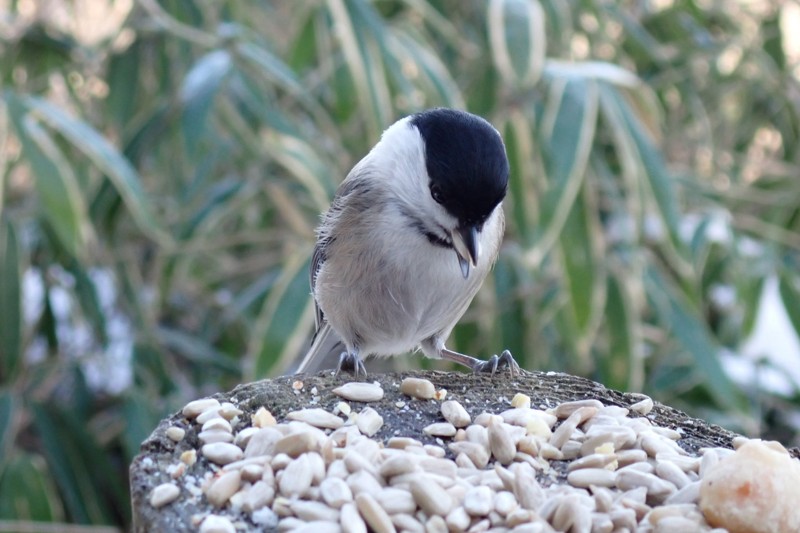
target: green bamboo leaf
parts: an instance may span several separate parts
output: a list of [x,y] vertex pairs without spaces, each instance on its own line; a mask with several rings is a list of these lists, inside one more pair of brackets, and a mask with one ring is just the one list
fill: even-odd
[[533,162],[539,157],[535,152],[535,142],[533,136],[533,117],[528,117],[518,110],[512,112],[502,130],[510,166],[509,186],[510,190],[506,204],[510,208],[512,226],[524,244],[530,244],[532,240],[539,214],[539,192],[536,186],[535,178],[536,166]]
[[[447,67],[438,55],[432,52],[431,48],[421,42],[422,37],[413,36],[402,33],[396,36],[396,41],[400,49],[396,54],[407,56],[407,60],[416,65],[420,69],[421,81],[426,82],[430,87],[429,92],[433,93],[431,100],[444,106],[462,109],[466,107],[465,99],[457,83],[451,75]],[[412,87],[409,94],[413,94],[416,90]]]
[[155,345],[154,339],[147,339],[154,344],[139,342],[134,343],[132,355],[132,366],[136,389],[142,391],[151,398],[156,397],[168,397],[175,392],[178,387],[178,379],[183,383],[183,376],[177,377],[171,364],[172,360],[164,355],[164,350]]
[[122,435],[126,462],[130,463],[136,455],[140,452],[141,444],[158,425],[159,421],[170,413],[164,407],[160,411],[156,409],[156,404],[147,397],[148,391],[132,389],[126,396],[123,402],[122,411],[125,422],[125,427]]
[[534,359],[525,352],[526,313],[524,299],[518,297],[518,293],[523,279],[529,275],[527,269],[521,267],[518,260],[510,254],[501,254],[492,273],[494,283],[495,299],[498,303],[498,316],[496,322],[499,331],[503,349],[509,349],[523,368],[533,368]]
[[781,273],[779,280],[779,290],[781,298],[790,320],[798,336],[800,336],[800,276],[795,272],[788,270]]
[[596,208],[588,199],[590,193],[586,190],[582,190],[572,207],[563,227],[559,241],[563,270],[568,296],[569,318],[574,321],[577,336],[573,341],[586,369],[591,365],[589,360],[592,343],[604,305],[606,282],[603,262],[599,259],[602,234],[596,216]]
[[142,189],[140,177],[128,161],[98,132],[88,124],[70,116],[57,107],[45,100],[30,96],[19,96],[20,101],[31,112],[34,117],[42,121],[65,137],[72,145],[85,154],[101,171],[107,175],[124,201],[127,208],[142,231],[161,243],[168,244],[171,240],[157,220],[150,207],[151,203]]
[[115,486],[114,478],[110,474],[114,470],[108,462],[108,456],[101,450],[92,436],[87,432],[88,428],[85,423],[78,420],[70,411],[40,404],[32,404],[31,409],[36,429],[41,438],[41,442],[50,472],[59,489],[65,506],[72,519],[79,523],[113,523],[113,511],[109,509],[107,497],[114,495],[123,500],[123,487]]
[[21,289],[22,278],[20,265],[21,261],[19,247],[14,226],[4,217],[0,217],[0,317],[0,379],[0,384],[10,384],[21,368],[23,352],[22,340],[23,332]]
[[550,57],[563,55],[564,51],[569,49],[572,36],[573,36],[573,18],[570,6],[559,0],[543,0],[541,3],[543,9],[548,31],[551,42],[555,44],[555,50],[550,50]]
[[267,376],[273,368],[282,370],[288,367],[309,338],[309,329],[313,321],[313,301],[310,295],[308,276],[310,261],[310,253],[297,252],[289,256],[263,305],[257,321],[248,351],[252,360],[250,380]]
[[307,91],[297,77],[294,71],[279,58],[264,48],[252,42],[244,42],[238,44],[235,48],[239,55],[261,68],[268,76],[272,80],[296,96],[305,95]]
[[[0,458],[7,457],[14,445],[17,435],[17,429],[18,419],[21,413],[18,410],[21,403],[11,391],[6,389],[0,389]],[[0,459],[0,473],[3,470],[2,459]]]
[[599,61],[585,61],[579,62],[548,59],[544,67],[544,74],[549,78],[556,78],[579,77],[592,79],[631,89],[638,87],[642,81],[633,73],[615,64]]
[[227,92],[229,94],[237,112],[241,115],[245,123],[254,130],[264,126],[285,134],[300,136],[301,132],[293,119],[282,110],[279,102],[274,102],[270,96],[264,93],[259,83],[248,72],[237,71],[232,75]]
[[333,168],[322,160],[312,146],[300,138],[275,132],[269,132],[264,135],[262,145],[265,151],[269,154],[297,180],[309,193],[317,209],[321,211],[328,208],[335,189],[334,183]]
[[332,20],[336,35],[342,48],[344,59],[353,81],[358,98],[358,103],[363,109],[363,119],[368,127],[370,138],[377,138],[384,127],[391,122],[392,114],[390,94],[380,53],[380,43],[386,31],[381,24],[378,31],[371,27],[373,20],[369,13],[373,8],[360,0],[328,0],[326,4]]
[[60,522],[64,520],[64,512],[58,493],[44,461],[40,456],[19,451],[9,455],[5,455],[0,463],[0,494],[4,494],[0,501],[0,519],[14,521],[37,522]]
[[202,137],[207,134],[206,122],[214,100],[223,82],[231,70],[232,62],[230,54],[225,50],[214,50],[200,58],[191,68],[184,79],[179,91],[179,100],[183,107],[181,119],[183,133],[189,154],[194,155]]
[[530,86],[536,84],[540,79],[544,65],[546,53],[545,14],[538,0],[491,0],[488,5],[488,14],[487,19],[489,39],[493,62],[505,82],[514,85]]
[[112,54],[108,62],[108,68],[105,80],[108,84],[108,95],[105,101],[106,111],[120,129],[125,128],[131,121],[138,110],[137,94],[140,89],[141,66],[146,65],[142,58],[143,45],[141,40],[137,39],[125,50]]
[[84,203],[77,180],[70,163],[47,132],[29,115],[20,98],[13,96],[8,98],[10,115],[23,149],[23,153],[35,176],[35,185],[43,216],[49,223],[51,228],[66,251],[74,257],[83,257],[90,233],[89,227],[88,211]]
[[[290,67],[275,55],[261,46],[251,42],[238,44],[235,48],[238,56],[246,60],[247,64],[257,67],[257,72],[261,73],[266,79],[280,87],[295,98],[311,113],[318,128],[332,137],[338,132],[337,127],[332,121],[327,111],[311,93]],[[266,107],[267,111],[259,114],[264,118],[271,119],[277,117],[277,121],[287,122],[286,115],[280,112],[280,106],[271,105],[255,108],[258,110]],[[277,127],[273,121],[266,121],[274,127]],[[278,127],[281,131],[288,132],[286,128]]]
[[[599,87],[600,93],[600,111],[605,124],[609,127],[614,146],[616,159],[620,166],[618,173],[621,182],[617,187],[625,192],[621,194],[624,204],[623,210],[628,214],[635,225],[635,234],[631,236],[633,242],[638,242],[643,220],[642,192],[643,184],[640,178],[641,170],[641,163],[635,143],[622,115],[615,97],[616,90],[608,85],[601,83]],[[599,164],[594,164],[596,169]]]
[[608,333],[608,353],[600,359],[602,367],[602,381],[607,387],[622,390],[638,390],[642,387],[643,374],[641,362],[642,358],[636,356],[636,347],[639,342],[637,334],[637,313],[627,292],[626,283],[616,273],[607,276],[608,286],[604,320]]
[[68,262],[65,266],[74,278],[75,282],[74,292],[77,298],[84,315],[90,324],[95,335],[103,344],[107,343],[106,315],[102,307],[95,283],[92,279],[82,263],[74,260]]
[[700,313],[692,307],[690,302],[654,268],[648,268],[645,274],[647,292],[650,298],[660,301],[662,305],[654,306],[661,315],[663,325],[669,333],[694,360],[696,370],[700,373],[709,391],[719,404],[728,408],[741,408],[743,399],[720,364],[718,356],[720,348],[711,336]]
[[[307,9],[301,17],[297,17],[299,21],[296,27],[300,29],[296,34],[296,38],[292,41],[287,56],[287,62],[290,72],[300,72],[313,67],[319,48],[319,44],[317,30],[317,24],[319,20],[319,10],[315,9]],[[302,7],[310,7],[307,4]]]
[[616,91],[609,91],[606,104],[613,100],[635,145],[638,157],[647,180],[643,182],[652,197],[659,216],[667,230],[668,242],[673,253],[671,257],[674,265],[680,269],[681,273],[686,274],[690,269],[686,260],[686,248],[680,237],[679,231],[680,211],[675,186],[676,181],[671,173],[667,168],[662,156],[642,124],[631,108]]
[[199,365],[211,366],[237,375],[241,369],[238,363],[231,357],[221,352],[208,342],[197,335],[160,325],[154,332],[159,345],[176,352],[193,363]]
[[528,254],[528,261],[535,266],[554,244],[565,223],[583,183],[597,122],[598,104],[597,84],[590,80],[577,78],[553,81],[548,100],[548,106],[542,119],[541,139],[546,157],[546,167],[550,189],[541,202],[542,210],[540,235],[535,246]]
[[611,19],[622,22],[623,27],[623,31],[630,46],[635,47],[637,52],[645,55],[658,64],[666,63],[671,54],[666,50],[668,47],[664,45],[656,38],[626,9],[623,6],[613,2],[606,2],[601,5],[603,10],[607,10],[610,14]]

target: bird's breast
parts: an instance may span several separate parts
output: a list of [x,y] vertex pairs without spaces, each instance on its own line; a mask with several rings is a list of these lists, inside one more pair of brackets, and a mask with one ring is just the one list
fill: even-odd
[[360,349],[362,354],[391,355],[413,350],[425,339],[437,334],[448,333],[463,314],[486,276],[496,255],[499,241],[491,227],[485,228],[481,238],[482,254],[476,267],[472,269],[468,278],[464,279],[454,249],[432,242],[415,228],[377,225],[365,231],[352,231],[345,235],[338,234],[317,277],[315,297],[328,321],[347,343]]

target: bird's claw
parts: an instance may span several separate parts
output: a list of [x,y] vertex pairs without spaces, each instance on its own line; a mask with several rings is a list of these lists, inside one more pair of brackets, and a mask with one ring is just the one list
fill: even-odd
[[352,373],[357,378],[361,376],[366,377],[367,373],[365,365],[357,353],[343,352],[340,356],[336,372],[337,377],[341,371]]
[[520,367],[509,350],[505,350],[499,355],[494,355],[485,361],[478,360],[472,367],[473,373],[484,372],[490,372],[493,376],[499,368],[507,367],[509,369],[509,373],[513,376],[517,375],[521,372]]

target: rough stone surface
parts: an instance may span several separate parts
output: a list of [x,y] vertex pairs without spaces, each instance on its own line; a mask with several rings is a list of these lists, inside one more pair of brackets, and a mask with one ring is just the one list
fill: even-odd
[[[641,396],[610,390],[595,382],[561,373],[524,372],[513,377],[503,372],[493,376],[430,371],[368,375],[368,380],[380,382],[385,394],[382,400],[368,404],[383,416],[384,424],[373,438],[386,442],[399,431],[403,436],[413,436],[424,444],[435,444],[436,438],[425,435],[422,429],[430,424],[441,421],[441,401],[412,399],[400,392],[399,385],[405,377],[417,377],[430,380],[437,389],[447,389],[447,399],[457,400],[475,414],[483,410],[498,413],[508,409],[515,393],[530,395],[532,408],[549,408],[566,401],[597,398],[607,405],[628,407],[641,401]],[[196,531],[196,518],[211,513],[211,507],[204,498],[194,500],[180,500],[159,509],[153,508],[148,501],[152,488],[170,481],[169,467],[179,462],[182,453],[201,446],[198,439],[199,427],[190,423],[180,411],[161,422],[149,438],[141,445],[141,453],[134,459],[130,470],[134,531]],[[285,420],[288,412],[311,407],[332,411],[341,400],[332,390],[353,378],[348,375],[334,376],[332,372],[326,371],[315,375],[286,376],[239,386],[230,392],[212,396],[221,402],[231,402],[244,412],[240,418],[247,421],[261,407],[265,407],[280,421]],[[646,417],[660,426],[681,431],[680,446],[692,454],[705,447],[732,447],[732,440],[736,435],[724,429],[690,417],[679,411],[657,403]],[[560,474],[554,478],[540,478],[543,487],[551,483],[566,483],[567,462],[554,461],[553,466]],[[167,430],[174,426],[187,429],[184,438],[177,443],[167,436]],[[208,470],[207,459],[199,455],[195,468]],[[351,401],[354,410],[361,410],[367,404]],[[255,523],[243,523],[245,529],[258,529]]]

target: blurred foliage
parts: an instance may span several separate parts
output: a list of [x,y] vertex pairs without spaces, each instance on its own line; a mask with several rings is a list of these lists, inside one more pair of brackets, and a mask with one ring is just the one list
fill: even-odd
[[[3,26],[0,115],[0,516],[0,520],[125,524],[129,521],[126,467],[159,419],[192,398],[286,370],[305,346],[314,324],[306,276],[315,226],[342,178],[391,121],[432,105],[466,108],[491,120],[504,135],[512,167],[506,242],[497,266],[450,342],[459,350],[482,356],[510,347],[523,367],[580,373],[618,389],[640,390],[693,414],[751,434],[766,432],[791,444],[800,394],[771,395],[753,384],[734,385],[719,361],[723,349],[735,354],[752,329],[764,280],[775,278],[793,327],[800,331],[800,98],[796,61],[787,58],[782,18],[794,2],[538,0],[342,0],[287,2],[141,0],[135,4],[99,0],[53,6],[13,0]],[[416,357],[396,359],[399,366],[432,365]]]

